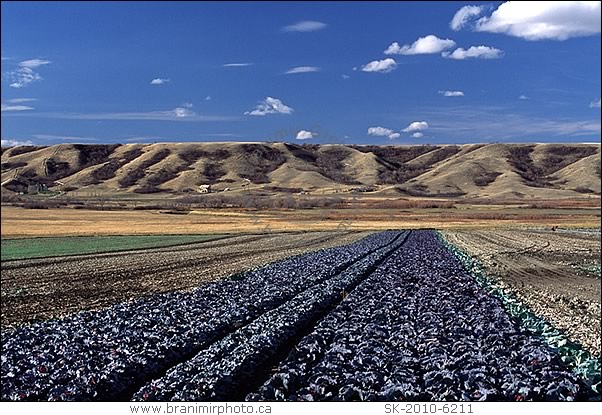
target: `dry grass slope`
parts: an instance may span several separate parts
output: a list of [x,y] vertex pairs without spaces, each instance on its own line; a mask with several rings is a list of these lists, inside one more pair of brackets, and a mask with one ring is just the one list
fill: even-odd
[[170,193],[196,192],[200,184],[211,184],[218,191],[227,188],[234,193],[252,189],[276,192],[280,189],[302,189],[309,192],[334,193],[360,187],[374,193],[429,197],[555,199],[600,194],[600,145],[574,144],[507,144],[396,146],[329,145],[274,143],[158,143],[154,144],[100,145],[65,144],[47,147],[23,146],[2,150],[2,190],[10,192],[21,192],[31,183],[45,184],[57,190],[98,192],[103,194]]

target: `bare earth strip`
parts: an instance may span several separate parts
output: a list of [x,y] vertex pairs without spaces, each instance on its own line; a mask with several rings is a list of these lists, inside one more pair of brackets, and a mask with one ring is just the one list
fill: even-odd
[[367,236],[368,232],[318,232],[314,233],[247,235],[177,247],[152,249],[114,253],[2,262],[2,327],[19,324],[38,319],[45,319],[83,310],[96,309],[150,294],[193,288],[201,284],[294,255],[353,242]]
[[248,232],[261,233],[268,229],[275,232],[354,230],[360,231],[371,230],[431,228],[439,229],[514,226],[529,224],[544,226],[581,227],[598,227],[600,222],[600,209],[535,209],[481,206],[464,207],[451,209],[390,209],[386,208],[274,210],[230,209],[200,210],[185,214],[167,214],[160,211],[100,211],[77,209],[27,209],[3,206],[1,218],[1,237],[8,238],[54,236],[163,234],[204,234]]
[[561,230],[554,232],[543,229],[525,230],[448,231],[444,233],[447,239],[483,263],[490,275],[498,278],[537,314],[544,317],[558,328],[566,331],[571,339],[579,342],[593,354],[600,357],[601,333],[600,329],[601,307],[600,252],[601,246],[599,229],[586,232]]

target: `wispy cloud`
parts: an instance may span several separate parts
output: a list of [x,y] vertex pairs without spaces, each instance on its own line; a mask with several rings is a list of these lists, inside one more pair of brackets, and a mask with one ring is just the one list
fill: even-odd
[[150,82],[151,85],[162,85],[170,82],[172,81],[168,78],[154,78],[156,79],[152,79]]
[[408,44],[401,46],[396,42],[392,43],[383,53],[389,55],[393,54],[406,55],[429,54],[439,53],[447,49],[454,47],[456,43],[450,39],[441,39],[434,35],[428,35],[418,39],[411,45]]
[[517,98],[520,100],[528,100],[529,98],[529,97],[525,95],[521,95]]
[[160,121],[200,122],[225,121],[233,121],[240,120],[240,117],[233,116],[211,115],[206,115],[198,114],[188,108],[182,107],[177,107],[173,109],[165,111],[133,112],[86,113],[68,113],[46,112],[24,113],[12,113],[6,115],[15,116],[30,116],[44,118],[82,120],[137,120]]
[[464,97],[465,95],[463,91],[443,90],[439,90],[438,93],[439,94],[444,96],[445,97]]
[[39,99],[35,98],[13,98],[15,99],[10,99],[6,100],[6,102],[11,103],[23,103],[36,101]]
[[94,142],[101,141],[101,138],[91,137],[87,137],[75,136],[63,135],[41,134],[34,134],[31,136],[38,140],[50,141],[73,142]]
[[591,102],[590,103],[589,107],[592,108],[601,108],[601,99],[599,98],[596,102],[595,100]]
[[503,3],[489,16],[480,17],[484,11],[483,6],[477,9],[476,6],[466,6],[460,9],[456,14],[450,25],[455,30],[465,27],[480,32],[500,33],[532,41],[545,40],[557,40],[561,41],[571,38],[601,34],[601,1],[563,1],[547,2],[525,1],[509,1]]
[[211,101],[212,99],[212,97],[208,95],[209,96],[207,96],[203,99],[206,101]]
[[51,63],[51,61],[37,58],[39,59],[32,59],[19,62],[16,69],[2,73],[2,80],[8,82],[10,87],[15,88],[22,88],[32,83],[43,79],[38,72],[33,70],[37,68]]
[[455,31],[457,31],[464,27],[468,22],[481,15],[485,10],[486,6],[467,5],[463,7],[456,12],[452,19],[450,23],[450,28]]
[[556,119],[533,117],[512,112],[508,108],[501,106],[482,107],[466,105],[449,108],[436,109],[431,107],[427,108],[416,108],[413,112],[416,116],[428,117],[433,124],[428,130],[438,133],[442,133],[451,138],[460,141],[466,140],[466,137],[471,137],[472,142],[484,141],[533,140],[541,140],[545,141],[551,138],[566,138],[584,136],[599,135],[601,130],[600,118],[582,119],[560,118]]
[[327,24],[322,22],[316,21],[307,20],[305,21],[301,21],[294,24],[288,25],[283,27],[282,30],[286,32],[310,32],[314,31],[321,30],[327,27]]
[[309,66],[301,66],[297,67],[294,67],[286,71],[285,74],[295,74],[302,73],[317,72],[321,71],[319,67]]
[[33,142],[29,141],[30,140],[25,141],[8,139],[1,139],[0,142],[2,143],[0,143],[2,147],[13,147],[18,146],[33,145]]
[[341,75],[343,80],[344,78],[345,80],[350,79],[350,76],[346,74],[343,74]]
[[400,137],[400,134],[391,129],[385,128],[386,127],[375,126],[377,127],[372,127],[368,128],[367,134],[371,136],[382,136],[387,137],[390,139],[396,139]]
[[385,59],[372,61],[361,67],[362,72],[371,72],[388,73],[392,71],[397,67],[397,63],[394,59],[390,58]]
[[29,60],[21,61],[19,64],[20,67],[24,67],[33,69],[41,66],[46,65],[51,63],[51,61],[43,59],[31,59]]
[[296,138],[298,140],[304,140],[311,139],[318,135],[319,134],[315,133],[305,130],[301,130],[297,133]]
[[260,116],[264,116],[270,114],[291,114],[294,110],[286,105],[279,99],[271,97],[266,97],[266,99],[259,102],[255,108],[251,111],[246,111],[244,115]]
[[16,111],[22,111],[33,110],[34,108],[29,106],[21,105],[11,105],[1,104],[1,112]]
[[504,52],[501,50],[493,47],[485,46],[472,46],[468,49],[458,48],[451,52],[442,52],[442,57],[457,60],[462,60],[470,58],[491,59],[498,59],[504,57]]
[[251,66],[254,64],[252,63],[245,62],[243,63],[231,63],[223,64],[222,67],[246,67]]

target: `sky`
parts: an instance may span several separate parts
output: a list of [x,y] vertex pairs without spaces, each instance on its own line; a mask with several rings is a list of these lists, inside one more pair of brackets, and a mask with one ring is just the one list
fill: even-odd
[[217,141],[281,141],[305,143],[422,144],[497,142],[600,142],[601,49],[600,38],[600,2],[127,2],[1,2],[1,136],[3,145],[74,143],[133,143]]

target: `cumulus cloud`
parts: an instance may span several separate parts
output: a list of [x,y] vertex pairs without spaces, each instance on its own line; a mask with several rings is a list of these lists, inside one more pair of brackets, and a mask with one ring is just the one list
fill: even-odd
[[310,32],[320,30],[326,28],[328,24],[322,23],[324,22],[305,20],[307,21],[301,21],[294,24],[288,25],[283,27],[282,30],[286,32]]
[[425,135],[424,134],[420,132],[416,132],[411,135],[414,138],[421,138]]
[[296,138],[298,140],[304,140],[311,139],[319,134],[315,133],[305,130],[301,130],[297,133]]
[[21,105],[11,105],[1,104],[1,112],[12,111],[22,111],[33,110],[34,108],[29,106]]
[[152,79],[150,83],[152,85],[161,85],[170,82],[170,79],[168,78],[154,78],[156,79]]
[[455,31],[459,30],[463,27],[470,21],[476,17],[480,16],[484,11],[485,7],[483,6],[468,5],[463,7],[456,12],[450,23],[450,28]]
[[[471,22],[473,30],[482,32],[501,33],[533,41],[549,39],[562,41],[570,38],[594,35],[601,33],[601,1],[555,1],[551,2],[525,1],[509,1],[502,4],[489,16],[485,16]],[[469,19],[462,24],[467,25]]]
[[300,67],[295,67],[290,69],[285,72],[285,74],[296,74],[300,73],[317,72],[321,69],[320,68],[312,66],[298,66]]
[[462,48],[458,48],[451,52],[442,52],[442,57],[457,60],[462,60],[470,58],[491,59],[498,59],[504,57],[504,52],[501,50],[493,47],[485,46],[472,46],[466,50]]
[[209,96],[206,96],[204,100],[207,101],[211,101],[212,99],[212,97],[208,95]]
[[400,134],[390,129],[378,126],[376,127],[372,127],[368,128],[368,135],[375,136],[384,136],[389,138],[390,139],[396,139],[400,137]]
[[194,105],[193,104],[189,102],[186,102],[184,103],[180,106],[187,108],[193,108]]
[[428,35],[418,39],[411,45],[400,46],[397,42],[393,43],[383,52],[388,55],[394,54],[405,55],[428,54],[432,54],[439,53],[447,49],[454,47],[456,43],[450,39],[441,39],[433,35]]
[[244,62],[246,63],[229,63],[221,65],[224,67],[245,67],[253,65],[253,63],[248,63]]
[[344,80],[350,79],[350,76],[346,74],[342,74],[342,79],[346,79]]
[[172,111],[177,118],[181,118],[192,117],[196,115],[196,113],[192,111],[188,108],[182,107],[177,107],[172,110]]
[[520,100],[528,100],[529,98],[529,97],[525,95],[521,95],[517,98]]
[[601,108],[601,99],[596,100],[598,101],[592,101],[589,106],[591,108]]
[[279,99],[271,97],[266,97],[266,99],[259,102],[255,108],[251,111],[246,111],[244,115],[263,116],[269,114],[291,114],[294,110],[286,105]]
[[34,144],[30,141],[8,140],[10,139],[1,139],[0,142],[2,143],[0,143],[2,147],[11,147],[25,145],[32,145]]
[[416,122],[412,122],[409,126],[402,130],[402,131],[407,133],[420,131],[425,130],[429,128],[429,124],[425,121],[414,121]]
[[390,58],[385,59],[372,61],[367,64],[362,66],[361,70],[365,72],[374,72],[387,73],[392,71],[397,67],[397,63],[394,59]]
[[22,88],[33,82],[38,81],[43,79],[38,72],[33,70],[37,68],[51,63],[51,61],[43,59],[32,59],[19,62],[16,69],[3,73],[2,76],[3,80],[9,82],[9,86],[13,88]]
[[440,90],[439,89],[438,94],[442,95],[446,97],[463,97],[466,95],[461,91],[444,90]]

